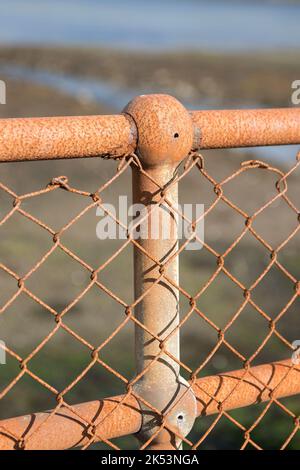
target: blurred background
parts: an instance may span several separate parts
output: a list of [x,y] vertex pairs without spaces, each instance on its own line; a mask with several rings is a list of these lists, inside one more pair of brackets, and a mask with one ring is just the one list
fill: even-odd
[[[6,82],[7,92],[6,105],[0,105],[0,117],[103,114],[119,112],[131,98],[141,93],[164,92],[177,97],[188,109],[275,107],[291,107],[292,82],[300,78],[300,0],[266,0],[109,0],[0,0],[0,79]],[[1,164],[1,181],[20,195],[45,187],[54,176],[67,175],[71,185],[92,192],[116,173],[116,163],[94,159],[82,160]],[[67,256],[57,251],[27,280],[28,288],[54,309],[61,311],[82,291],[89,281],[88,273]],[[22,357],[28,355],[54,327],[53,315],[22,294],[0,315],[0,338]],[[29,364],[33,371],[59,390],[63,390],[90,361],[90,351],[61,329]],[[1,229],[0,261],[23,277],[51,246],[52,240],[46,232],[16,213]],[[107,295],[94,288],[66,314],[64,322],[97,347],[124,319],[124,310]],[[291,146],[223,151],[205,151],[204,156],[208,172],[218,181],[239,168],[242,161],[257,158],[287,170],[295,159],[298,148]],[[96,211],[91,211],[63,235],[65,244],[96,268],[121,246],[121,241],[101,241],[96,238]],[[25,209],[47,223],[57,231],[88,204],[86,200],[63,191],[56,191],[48,195],[30,199],[24,202]],[[0,419],[50,408],[56,404],[54,395],[24,375],[0,402]],[[227,185],[225,193],[250,214],[275,195],[275,177],[260,170],[251,172]],[[199,301],[199,308],[222,328],[244,301],[242,292],[221,273]],[[269,263],[269,253],[250,235],[244,238],[227,259],[228,268],[247,285],[251,285]],[[217,334],[195,314],[182,329],[182,361],[195,370],[217,343]],[[248,306],[225,336],[246,356],[250,357],[269,332],[268,322]],[[222,254],[244,227],[244,220],[221,202],[207,219],[205,229],[206,241]],[[66,402],[75,403],[114,395],[124,392],[123,383],[99,365],[65,395]],[[274,266],[255,290],[256,302],[274,319],[293,294],[293,284]],[[185,251],[181,256],[180,284],[195,296],[215,269],[215,258],[202,250],[195,252]],[[275,202],[256,223],[259,230],[272,246],[277,247],[296,226],[295,214],[281,202]],[[259,426],[253,432],[253,439],[264,448],[278,448],[293,429],[293,421],[273,404]],[[133,327],[129,324],[103,349],[102,359],[130,379],[134,374]],[[132,251],[128,248],[103,271],[103,282],[129,304],[133,299]],[[223,417],[199,448],[224,449],[239,448],[243,441],[243,432]],[[197,171],[192,171],[180,184],[180,201],[211,204],[215,197],[212,186],[207,184]],[[202,371],[201,376],[243,367],[241,361],[225,348],[220,348]],[[299,299],[289,307],[277,328],[289,342],[300,338]],[[289,357],[291,350],[273,336],[256,358],[254,365]],[[300,273],[299,232],[280,254],[282,264],[298,279]],[[131,194],[130,170],[103,192],[104,203],[116,203],[118,195]],[[0,307],[17,291],[16,281],[0,270]],[[7,365],[0,367],[0,390],[4,389],[19,372],[18,362],[9,357]],[[231,412],[245,427],[249,427],[265,406],[261,405]],[[203,417],[197,421],[190,438],[196,442],[210,425],[212,418]],[[12,208],[12,198],[0,190],[0,218]],[[299,183],[294,175],[289,178],[289,195],[299,205]],[[299,397],[282,400],[297,415],[300,411]],[[136,448],[135,438],[116,440],[124,448]],[[289,448],[300,448],[299,432],[289,444]],[[181,315],[189,310],[186,301],[181,298]]]

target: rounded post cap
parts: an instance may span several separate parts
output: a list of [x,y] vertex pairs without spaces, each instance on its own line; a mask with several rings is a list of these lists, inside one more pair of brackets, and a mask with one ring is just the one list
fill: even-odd
[[190,114],[180,102],[172,96],[161,94],[152,94],[148,95],[142,95],[135,98],[126,106],[123,112],[129,115],[134,121],[137,128],[138,138],[136,151],[142,162],[147,166],[154,166],[162,164],[176,163],[181,161],[186,157],[193,147],[194,131],[192,120]]

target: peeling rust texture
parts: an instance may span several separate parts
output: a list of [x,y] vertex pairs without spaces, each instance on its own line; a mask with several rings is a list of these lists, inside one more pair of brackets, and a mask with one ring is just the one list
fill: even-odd
[[[144,411],[142,427],[138,437],[143,444],[155,435],[152,445],[162,449],[180,447],[180,441],[173,434],[158,428],[157,422],[153,418],[153,406],[161,418],[168,414],[167,423],[177,429],[179,424],[178,414],[184,413],[180,431],[184,437],[191,430],[196,414],[196,399],[190,394],[182,395],[182,399],[178,400],[184,384],[180,376],[179,317],[179,291],[174,285],[165,281],[163,273],[167,273],[169,277],[176,286],[179,282],[178,229],[178,217],[164,200],[165,195],[173,208],[178,206],[178,184],[176,180],[176,165],[187,156],[192,149],[194,137],[193,123],[187,110],[174,98],[167,95],[143,95],[134,99],[124,110],[134,120],[138,135],[137,153],[146,171],[141,172],[139,168],[133,166],[133,202],[147,207],[147,215],[140,224],[140,234],[152,225],[150,214],[156,210],[160,217],[164,213],[164,220],[156,221],[159,237],[139,236],[139,247],[134,249],[135,299],[135,315],[138,322],[135,329],[136,365],[137,374],[134,390],[141,399],[141,405]],[[167,230],[167,236],[163,238],[163,229]],[[146,400],[150,406],[144,406],[142,400]],[[176,407],[176,398],[179,403]]]
[[166,429],[163,429],[156,438],[153,439],[151,443],[147,448],[147,450],[158,451],[158,452],[164,450],[171,450],[173,451],[178,449],[178,448],[174,434],[173,434]]
[[[175,398],[177,393],[180,368],[178,363],[165,354],[161,354],[160,344],[156,337],[162,341],[166,340],[165,348],[175,358],[179,358],[179,328],[179,303],[178,290],[164,282],[160,273],[159,266],[139,249],[134,248],[135,298],[139,300],[135,309],[135,316],[145,329],[136,324],[135,332],[136,368],[139,380],[135,386],[136,393],[157,409],[163,414]],[[176,218],[171,214],[165,217],[165,223],[169,225],[170,237],[164,240],[152,238],[140,238],[139,243],[144,250],[162,263],[168,258],[175,254],[178,249]],[[160,195],[155,184],[137,169],[133,167],[133,200],[135,204],[144,203],[149,211],[159,202]],[[162,187],[173,178],[175,168],[169,165],[163,166],[159,165],[151,168],[151,177]],[[153,421],[152,413],[145,413],[143,422],[141,440],[146,441],[156,430],[155,426],[149,426],[148,420]],[[178,255],[168,264],[167,273],[174,282],[178,284]],[[176,205],[178,198],[178,191],[177,184],[168,190],[168,198]],[[151,296],[145,294],[151,286]],[[160,361],[155,361],[156,356],[160,356]],[[167,341],[167,337],[172,333],[171,337]],[[147,218],[141,225],[147,223]]]
[[185,158],[193,147],[194,133],[193,125],[190,114],[179,101],[169,95],[159,94],[141,95],[132,100],[123,111],[132,117],[136,125],[138,133],[138,146],[137,150],[141,159],[146,166],[152,166],[180,162]]
[[[246,110],[194,111],[189,114],[178,101],[168,95],[145,95],[134,100],[126,107],[124,115],[37,118],[17,118],[0,120],[0,162],[106,156],[110,158],[117,158],[135,151],[137,143],[137,136],[134,121],[129,116],[137,112],[141,123],[144,117],[153,129],[150,133],[148,125],[140,130],[140,146],[150,144],[155,163],[163,156],[175,162],[185,157],[185,151],[191,147],[191,121],[194,126],[194,132],[201,135],[201,149],[294,144],[300,144],[300,108],[293,108]],[[160,131],[163,127],[169,134],[169,139],[166,143],[166,132],[161,135]],[[152,111],[146,103],[151,100]],[[198,139],[194,134],[194,141]],[[134,103],[135,112],[131,103]],[[162,111],[165,116],[162,120]],[[146,141],[151,138],[151,142]]]
[[300,393],[300,367],[291,364],[290,360],[283,361],[252,367],[247,371],[244,369],[198,379],[193,385],[193,390],[197,400],[197,415],[210,415],[220,412],[219,404],[222,403],[222,410],[229,410],[247,406],[267,401],[273,398],[281,398],[294,395]]
[[195,111],[191,113],[193,123],[196,128],[200,128],[201,132],[201,149],[223,148],[246,147],[258,146],[279,145],[300,144],[300,108],[278,108],[280,109],[238,110],[200,111]]
[[[84,445],[88,441],[87,437],[90,429],[79,415],[94,423],[102,437],[109,439],[136,433],[141,429],[142,417],[138,402],[133,396],[127,397],[125,402],[116,406],[125,396],[118,396],[99,401],[95,401],[72,406],[75,413],[65,408],[59,410],[46,421],[51,412],[38,413],[0,421],[0,450],[11,450],[15,448],[17,440],[15,436],[26,438],[27,442],[26,449],[41,450],[45,449],[56,450],[65,449]],[[268,364],[252,367],[247,371],[243,369],[198,379],[193,385],[193,391],[197,398],[198,416],[215,414],[220,412],[220,403],[223,411],[251,405],[277,398],[282,398],[300,393],[300,366],[293,366],[289,359]],[[167,430],[163,430],[164,436],[163,444],[155,441],[148,449],[170,449],[174,448],[173,436],[169,434]]]
[[0,450],[12,450],[16,448],[17,441],[15,437],[22,437],[27,439],[26,450],[60,450],[74,447],[83,446],[89,441],[88,437],[92,435],[91,429],[81,417],[85,418],[88,422],[93,422],[97,428],[97,434],[106,439],[120,437],[138,432],[141,426],[141,413],[137,400],[132,396],[126,397],[125,402],[120,403],[124,396],[119,396],[81,404],[73,406],[74,412],[64,407],[60,408],[55,414],[49,417],[51,411],[40,413],[36,413],[20,417],[0,421]]
[[136,144],[136,135],[134,124],[129,116],[122,115],[107,116],[63,117],[15,119],[8,119],[0,120],[0,161],[15,161],[57,159],[104,156],[115,158],[134,152]]

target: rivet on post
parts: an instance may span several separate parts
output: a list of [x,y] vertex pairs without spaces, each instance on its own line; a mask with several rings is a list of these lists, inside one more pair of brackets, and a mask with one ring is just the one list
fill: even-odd
[[[144,251],[134,248],[135,296],[138,300],[148,289],[149,291],[138,303],[135,309],[135,316],[148,331],[136,324],[135,339],[137,375],[142,375],[134,387],[136,394],[152,406],[148,407],[140,400],[143,413],[143,423],[138,438],[144,444],[155,434],[149,449],[179,449],[182,441],[177,435],[186,436],[192,428],[196,415],[196,402],[193,392],[187,389],[188,385],[180,375],[179,319],[179,291],[163,277],[157,282],[161,275],[163,265],[165,269],[163,273],[178,286],[179,280],[179,263],[178,256],[167,262],[178,250],[178,216],[164,201],[158,210],[158,203],[164,194],[176,209],[178,202],[178,185],[176,181],[176,171],[179,164],[189,153],[194,145],[194,128],[189,112],[174,98],[167,95],[144,95],[136,98],[128,104],[124,111],[135,123],[138,140],[136,152],[146,173],[142,172],[133,164],[133,204],[143,204],[147,210],[147,216],[141,221],[139,243]],[[154,224],[153,218],[157,209],[161,217],[158,221],[159,227],[155,237],[149,227]],[[166,419],[168,426],[157,433],[162,419]],[[156,414],[151,407],[160,412]],[[170,429],[177,430],[173,433]],[[159,263],[154,262],[151,257]]]

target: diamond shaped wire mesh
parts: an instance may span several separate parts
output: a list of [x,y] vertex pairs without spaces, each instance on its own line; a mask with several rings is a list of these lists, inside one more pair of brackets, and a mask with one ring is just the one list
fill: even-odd
[[[245,161],[228,176],[220,180],[206,169],[206,157],[198,153],[190,153],[175,179],[164,188],[147,173],[137,155],[124,156],[120,161],[116,173],[92,193],[73,187],[67,176],[54,177],[45,188],[21,195],[1,183],[0,190],[10,201],[10,207],[0,220],[0,231],[18,215],[43,230],[51,242],[50,248],[46,250],[23,276],[13,268],[13,263],[0,261],[0,269],[15,282],[15,292],[1,305],[0,314],[5,316],[16,301],[24,295],[54,318],[51,330],[37,343],[30,353],[22,356],[7,342],[5,346],[6,354],[18,364],[19,370],[15,375],[0,391],[0,400],[7,398],[26,375],[50,393],[56,403],[52,410],[42,416],[34,426],[29,424],[23,433],[17,434],[7,427],[8,421],[0,421],[0,440],[5,436],[14,448],[25,449],[33,447],[54,417],[69,413],[80,424],[82,439],[76,444],[86,449],[99,442],[113,449],[122,448],[122,442],[118,444],[113,438],[107,438],[106,425],[111,419],[118,420],[124,408],[139,408],[138,403],[146,406],[159,417],[157,430],[151,438],[138,448],[145,449],[164,428],[175,434],[187,449],[203,449],[222,423],[223,429],[230,425],[238,439],[234,441],[238,448],[263,448],[258,431],[272,411],[281,412],[291,427],[283,430],[279,447],[283,449],[288,447],[295,439],[299,430],[299,406],[290,406],[288,402],[277,397],[276,393],[294,371],[299,370],[295,364],[286,366],[286,371],[274,387],[272,380],[265,382],[252,366],[274,337],[290,352],[284,359],[289,359],[293,351],[291,341],[279,329],[283,319],[288,319],[291,307],[295,305],[299,296],[300,284],[295,274],[281,260],[281,253],[293,241],[299,244],[299,208],[289,194],[289,180],[296,177],[300,161],[299,153],[295,164],[286,172],[277,167],[258,160]],[[156,260],[152,253],[146,252],[132,235],[135,226],[129,228],[104,206],[105,200],[102,196],[105,190],[134,165],[143,175],[154,183],[161,195],[156,205],[166,208],[190,226],[190,236],[181,243],[179,249],[163,260]],[[162,282],[178,291],[186,306],[182,309],[179,325],[163,340],[134,316],[134,309],[142,301],[142,295],[129,304],[122,298],[117,289],[109,287],[102,273],[128,246],[139,250],[159,267],[160,274],[143,295],[150,296],[154,286]],[[179,364],[183,374],[190,381],[185,393],[192,389],[198,398],[198,411],[199,417],[191,434],[186,437],[168,424],[168,416],[177,403],[173,403],[166,413],[162,413],[137,393],[134,386],[164,353]],[[100,206],[128,235],[117,250],[100,265],[92,265],[64,242],[64,235],[89,212],[94,211]],[[31,278],[58,251],[62,252],[88,274],[89,281],[71,301],[60,310],[51,306],[28,285]],[[89,352],[89,362],[62,390],[32,370],[31,364],[61,330]],[[148,333],[160,346],[160,352],[144,370],[135,376],[125,376],[103,359],[103,351],[127,325],[136,325]],[[123,316],[117,327],[99,344],[92,344],[78,329],[70,327],[66,320],[74,308],[95,288],[104,293],[122,310]],[[110,400],[110,405],[106,414],[88,414],[73,404],[69,403],[67,395],[80,383],[83,387],[88,374],[96,366],[100,366],[118,382],[120,396]],[[201,257],[207,252],[213,261],[209,276],[196,288],[183,287],[181,280],[178,286],[167,272],[168,265],[177,257],[181,258],[188,243],[196,239],[202,244]],[[58,231],[26,209],[26,202],[60,191],[65,191],[74,197],[81,197],[86,203],[78,214],[66,220],[64,225]],[[168,350],[167,344],[171,337],[188,326],[193,317],[200,320],[215,338],[211,347],[205,351],[200,351],[205,355],[198,363],[196,352],[192,366],[172,355]],[[244,173],[263,172],[274,176],[276,193],[267,199],[252,213],[245,210],[227,192],[228,185],[233,182],[238,183]],[[213,196],[210,204],[205,205],[204,214],[193,220],[172,204],[168,194],[173,185],[181,185],[191,172],[196,172],[199,185],[207,183]],[[207,220],[220,204],[224,204],[228,210],[239,218],[240,231],[224,251],[216,249],[209,239],[200,240],[195,228],[202,220]],[[268,255],[268,261],[252,283],[246,284],[228,266],[227,260],[241,244],[245,236],[250,236]],[[202,306],[201,301],[212,286],[216,285],[221,275],[240,293],[237,307],[232,308],[229,316],[222,328]],[[263,236],[255,225],[256,220],[262,217],[271,206],[279,201],[284,204],[294,222],[293,227],[279,244],[273,245]],[[243,353],[229,337],[246,309],[251,307],[268,330],[250,355]],[[256,289],[263,284],[272,269],[276,269],[289,284],[291,292],[279,311],[271,313],[255,299]],[[211,363],[222,348],[230,355],[234,364],[239,363],[239,375],[216,371],[221,381],[234,377],[234,385],[224,391],[210,388],[204,380],[211,368]],[[244,418],[229,410],[236,407],[232,403],[247,384],[255,384],[257,391],[257,402],[263,401],[254,419]],[[189,349],[182,336],[182,350]],[[242,192],[246,189],[241,184],[238,191]],[[278,212],[278,227],[282,226]],[[38,411],[24,409],[24,413]],[[64,356],[59,361],[63,368]],[[274,295],[269,288],[267,296]],[[222,438],[218,437],[217,442],[222,444]],[[229,363],[226,370],[233,370]],[[209,422],[207,415],[214,415]]]

